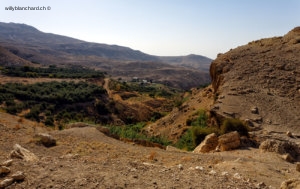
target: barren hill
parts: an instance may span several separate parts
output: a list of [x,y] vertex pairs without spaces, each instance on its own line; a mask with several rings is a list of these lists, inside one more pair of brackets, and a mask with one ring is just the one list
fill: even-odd
[[233,117],[248,121],[251,124],[275,131],[282,131],[291,130],[295,132],[300,132],[300,56],[300,27],[297,27],[282,37],[277,37],[259,40],[248,43],[247,45],[241,46],[224,54],[220,54],[210,67],[210,72],[212,79],[212,85],[217,99],[212,110],[220,122],[223,117]]
[[154,123],[149,124],[144,131],[151,135],[160,135],[168,137],[170,140],[177,141],[188,128],[187,121],[193,118],[199,110],[207,110],[209,116],[208,125],[220,127],[225,118],[235,118],[240,119],[246,122],[254,129],[266,129],[270,132],[279,132],[284,133],[290,130],[296,133],[300,133],[300,56],[300,27],[294,29],[284,36],[258,40],[231,50],[225,54],[221,54],[211,63],[210,72],[212,79],[212,85],[204,89],[193,89],[191,93],[185,96],[186,101],[179,107],[174,109],[171,113]]
[[[170,57],[167,59],[160,57],[151,55],[126,47],[96,43],[92,43],[64,36],[47,33],[42,32],[35,28],[24,24],[6,23],[0,23],[0,45],[10,52],[12,56],[17,57],[26,61],[41,65],[65,65],[72,64],[96,68],[106,72],[116,78],[125,77],[132,79],[132,77],[149,78],[161,83],[168,83],[172,86],[187,89],[201,85],[206,84],[210,82],[209,73],[208,71],[211,59],[199,55],[176,57]],[[131,67],[138,62],[139,67]],[[180,79],[185,77],[185,81]],[[168,71],[164,71],[166,67]],[[143,72],[139,71],[143,68]],[[200,76],[195,78],[195,75]],[[2,61],[0,65],[4,64]],[[178,71],[182,69],[182,72]]]

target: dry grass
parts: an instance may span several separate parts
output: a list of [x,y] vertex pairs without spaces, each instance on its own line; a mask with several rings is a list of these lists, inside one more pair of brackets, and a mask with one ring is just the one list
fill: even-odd
[[151,151],[148,157],[148,159],[152,161],[155,160],[156,160],[157,152],[155,151]]

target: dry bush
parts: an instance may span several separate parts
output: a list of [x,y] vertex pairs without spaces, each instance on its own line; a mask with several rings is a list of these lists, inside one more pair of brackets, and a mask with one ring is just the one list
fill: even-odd
[[155,158],[157,154],[157,152],[153,151],[151,151],[148,157],[150,161],[151,159],[152,161],[157,159]]

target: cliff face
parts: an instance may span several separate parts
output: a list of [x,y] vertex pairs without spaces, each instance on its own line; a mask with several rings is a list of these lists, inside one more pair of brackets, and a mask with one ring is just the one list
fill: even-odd
[[216,97],[216,101],[211,111],[212,115],[218,115],[218,117],[233,117],[245,120],[256,126],[261,126],[275,130],[284,130],[291,129],[298,132],[300,131],[300,36],[300,27],[297,27],[282,37],[278,37],[263,39],[251,42],[246,45],[238,47],[224,54],[220,54],[215,61],[212,62],[210,69],[213,90]]

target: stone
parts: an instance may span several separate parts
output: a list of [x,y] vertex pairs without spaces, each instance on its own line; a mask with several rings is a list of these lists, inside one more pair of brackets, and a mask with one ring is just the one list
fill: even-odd
[[282,158],[286,161],[291,163],[295,162],[295,160],[289,153],[287,154],[282,155]]
[[214,170],[212,170],[208,173],[211,175],[215,175],[216,173],[216,171]]
[[214,133],[207,135],[203,141],[202,141],[200,145],[199,145],[194,149],[193,153],[207,153],[211,151],[215,150],[218,144],[218,138],[216,134]]
[[10,160],[8,160],[2,163],[1,165],[3,166],[7,166],[7,167],[12,165],[13,161],[11,158]]
[[300,172],[300,163],[297,163],[296,166],[296,171]]
[[226,151],[238,148],[239,147],[241,143],[240,140],[240,136],[238,132],[237,131],[233,131],[235,132],[232,132],[219,136],[218,141],[218,146],[221,152],[222,151]]
[[39,138],[39,142],[45,146],[45,147],[49,147],[56,146],[56,140],[50,135],[46,133],[40,133],[35,136]]
[[10,173],[10,168],[5,166],[1,166],[0,169],[0,176],[2,174],[6,174]]
[[293,136],[292,132],[288,131],[286,133],[287,136],[292,138]]
[[300,179],[290,179],[288,180],[287,180],[283,182],[282,183],[280,187],[280,189],[299,189],[300,187]]
[[178,167],[180,170],[183,170],[183,165],[181,164],[179,164]]
[[22,147],[18,144],[15,144],[14,146],[14,150],[10,153],[10,157],[13,158],[17,158],[24,159],[24,160],[29,162],[32,161],[30,162],[37,161],[38,159],[38,157],[34,154],[28,150]]
[[168,145],[166,148],[166,151],[179,152],[186,152],[182,150],[172,146]]
[[201,166],[196,166],[195,169],[198,170],[203,171],[205,169]]
[[257,107],[253,107],[252,109],[251,107],[251,113],[254,114],[258,114],[258,108]]
[[272,139],[268,139],[266,140],[260,144],[259,149],[260,149],[264,152],[275,152],[282,155],[285,154],[290,154],[291,157],[295,159],[300,155],[300,150],[299,146],[295,143],[290,141],[283,141]]
[[257,188],[265,188],[266,186],[267,185],[263,182],[261,182],[257,184]]
[[25,178],[25,176],[23,172],[19,171],[18,171],[12,175],[10,176],[16,181],[23,181]]
[[0,182],[0,188],[4,188],[10,185],[14,182],[13,178],[8,178]]
[[236,173],[232,176],[236,179],[241,179],[242,178],[240,174],[238,173]]

